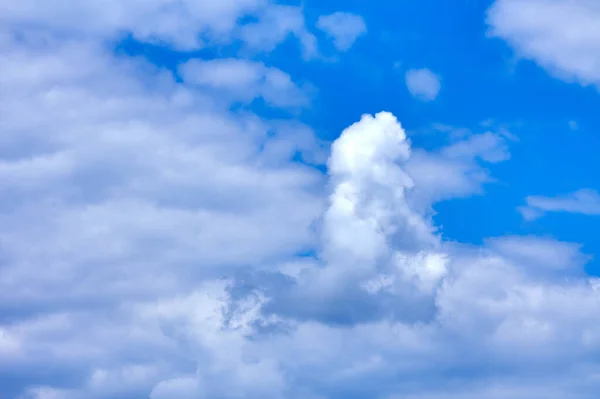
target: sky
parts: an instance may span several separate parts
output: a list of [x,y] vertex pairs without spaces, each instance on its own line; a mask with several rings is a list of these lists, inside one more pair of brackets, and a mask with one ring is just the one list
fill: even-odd
[[0,399],[593,399],[600,388],[600,235],[596,234],[600,213],[600,112],[600,5],[594,0],[329,1],[209,0],[0,0]]

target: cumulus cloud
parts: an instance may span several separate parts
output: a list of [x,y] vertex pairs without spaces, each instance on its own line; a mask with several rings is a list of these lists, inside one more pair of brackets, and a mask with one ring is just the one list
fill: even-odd
[[578,81],[583,84],[600,84],[600,33],[597,28],[600,18],[600,6],[595,0],[496,0],[488,11],[488,22],[491,35],[506,40],[515,50],[518,56],[532,60],[559,78]]
[[[581,272],[585,259],[576,245],[531,237],[504,237],[491,240],[483,251],[441,243],[424,218],[405,201],[404,194],[414,184],[401,168],[411,156],[404,132],[391,113],[365,117],[344,131],[333,147],[328,165],[333,188],[324,219],[322,257],[306,265],[278,290],[264,286],[265,298],[258,295],[260,281],[251,287],[237,316],[242,321],[235,336],[250,334],[253,340],[241,339],[243,351],[260,368],[268,385],[244,386],[240,392],[252,392],[263,397],[339,397],[356,396],[433,398],[445,395],[459,398],[482,393],[484,398],[496,398],[508,393],[515,397],[569,393],[586,399],[596,383],[590,353],[599,351],[595,309],[600,301],[597,283]],[[214,386],[214,381],[245,381],[236,356],[220,369],[228,373],[218,378],[199,365],[193,386],[210,386],[209,395],[193,388],[199,397],[240,397],[244,394],[223,393]],[[189,324],[177,330],[187,335],[208,328]],[[281,305],[281,301],[307,308],[304,313],[295,313]],[[230,333],[231,323],[221,319],[223,341]],[[236,303],[223,287],[223,307]],[[227,353],[233,356],[239,348],[232,337]],[[350,313],[342,327],[338,325],[340,312]],[[368,318],[351,318],[353,313],[372,312]],[[266,336],[259,332],[269,324],[275,332]],[[204,350],[216,351],[226,344],[206,345]],[[553,379],[553,384],[544,385],[538,375]],[[450,370],[457,377],[449,378],[443,370]],[[540,271],[562,271],[558,279],[554,273]],[[318,298],[318,308],[309,302]],[[224,354],[213,354],[215,360]],[[191,342],[204,339],[204,334]],[[577,368],[577,375],[568,371]]]
[[367,33],[367,27],[362,17],[358,15],[346,12],[336,12],[332,14],[320,16],[317,22],[317,27],[331,37],[336,48],[340,51],[345,51],[349,50],[358,38]]
[[583,189],[564,195],[552,197],[544,196],[529,196],[525,199],[526,205],[519,207],[519,211],[526,220],[533,220],[538,218],[549,212],[562,212],[575,213],[587,215],[600,215],[600,195],[597,191],[590,189]]
[[[260,63],[240,60],[192,61],[179,67],[183,80],[138,58],[114,55],[103,42],[114,33],[57,18],[66,8],[46,9],[48,18],[25,2],[12,4],[0,38],[0,93],[9,93],[0,103],[0,384],[4,396],[22,399],[202,398],[329,399],[358,397],[405,398],[596,397],[600,348],[600,283],[581,271],[586,259],[577,244],[530,237],[499,237],[478,248],[442,241],[423,204],[472,192],[491,177],[481,167],[508,159],[508,149],[497,134],[469,135],[431,153],[412,148],[401,125],[390,112],[363,116],[331,145],[325,174],[309,164],[324,162],[324,147],[308,126],[287,119],[269,120],[230,105],[241,98],[270,97],[270,90],[297,91],[287,78],[270,82],[268,73],[284,74]],[[419,171],[426,166],[439,173],[439,164],[447,165],[447,186]],[[117,19],[130,31],[136,25],[128,19]],[[267,106],[285,106],[281,101],[271,99]],[[231,78],[230,71],[239,73],[240,82]]]
[[417,98],[424,101],[432,101],[438,96],[441,86],[439,77],[430,70],[425,68],[421,69],[411,69],[406,72],[405,79],[407,87],[410,93]]

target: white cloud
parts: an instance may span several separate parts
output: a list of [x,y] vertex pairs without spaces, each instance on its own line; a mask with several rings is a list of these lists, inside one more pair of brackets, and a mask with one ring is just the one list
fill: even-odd
[[259,49],[263,51],[272,51],[276,45],[282,42],[291,35],[295,36],[299,41],[305,58],[310,58],[315,57],[318,53],[317,45],[315,36],[306,29],[302,7],[290,6],[273,4],[258,15],[258,21],[245,25],[240,28],[240,37],[252,48]]
[[[84,262],[100,256],[105,260],[142,257],[160,266],[160,257],[179,263],[199,262],[214,265],[248,257],[259,259],[274,253],[275,246],[262,247],[259,241],[269,242],[269,228],[278,238],[290,237],[288,250],[293,252],[297,244],[308,245],[311,234],[290,227],[299,222],[307,228],[320,210],[319,199],[304,191],[296,192],[296,188],[315,186],[320,180],[318,173],[297,165],[281,166],[291,154],[283,147],[270,150],[266,159],[260,152],[260,148],[269,145],[268,130],[274,126],[252,116],[234,115],[222,110],[207,108],[202,94],[172,83],[166,92],[157,92],[139,84],[145,77],[140,69],[129,70],[127,65],[113,63],[109,71],[104,68],[105,58],[88,58],[88,62],[97,66],[86,80],[94,80],[96,85],[127,87],[127,94],[114,90],[103,92],[93,86],[72,84],[49,90],[26,87],[10,87],[14,99],[2,103],[3,110],[11,110],[11,117],[3,120],[6,137],[12,138],[2,152],[14,152],[13,159],[0,162],[4,202],[12,198],[12,212],[2,214],[2,225],[13,228],[0,233],[6,252],[18,256],[28,240],[37,237],[45,243],[28,252],[26,264],[34,264],[45,256]],[[20,148],[33,139],[37,148],[32,153],[19,154]],[[48,56],[37,52],[28,55],[29,62],[37,64]],[[157,240],[168,247],[152,246],[161,256],[144,247]],[[30,118],[29,106],[36,106],[36,118]],[[49,48],[47,53],[60,54],[64,49]],[[47,273],[54,273],[53,264],[47,264]],[[6,288],[2,295],[9,297],[12,291]],[[228,246],[228,251],[219,252],[219,246]],[[13,272],[24,273],[26,269],[22,266]],[[60,274],[62,278],[73,278],[70,273]],[[36,218],[42,218],[43,222],[31,224]],[[275,142],[281,142],[281,136],[274,135]],[[12,131],[22,132],[19,136],[10,135]],[[301,202],[300,209],[293,205],[297,200]],[[293,213],[287,212],[288,206],[295,208]],[[40,126],[48,126],[45,131],[38,130]],[[47,228],[55,233],[46,236]]]
[[441,86],[439,77],[430,70],[428,69],[411,69],[406,72],[405,78],[407,87],[410,93],[417,98],[424,101],[432,101],[438,96]]
[[[109,397],[142,392],[146,397],[155,383],[190,361],[164,337],[158,325],[147,326],[130,308],[130,304],[188,293],[209,277],[231,274],[233,269],[249,263],[269,267],[274,261],[314,247],[313,224],[322,211],[321,174],[312,168],[289,162],[297,150],[313,161],[322,150],[307,127],[284,121],[265,121],[252,114],[229,112],[217,97],[200,88],[176,83],[168,72],[157,70],[139,60],[117,58],[91,41],[54,41],[38,35],[10,37],[2,45],[0,92],[11,94],[1,103],[0,144],[0,241],[2,264],[0,275],[0,307],[2,311],[2,347],[13,348],[0,364],[2,376],[27,371],[33,385],[48,384],[48,388],[29,388],[31,398],[54,394],[69,397]],[[65,365],[53,380],[34,377],[49,363]],[[70,373],[91,383],[59,390]],[[129,382],[120,377],[149,367],[149,371]],[[10,395],[19,385],[2,380],[3,391]],[[107,383],[99,387],[97,381],[105,374]]]
[[538,196],[528,196],[526,199],[526,205],[518,208],[519,211],[526,220],[533,220],[538,218],[549,212],[562,212],[575,213],[589,215],[600,215],[600,195],[595,190],[587,189],[582,189],[569,194],[554,197]]
[[[67,0],[52,0],[41,3],[35,0],[25,0],[17,3],[5,0],[1,2],[3,11],[0,17],[0,23],[20,29],[23,27],[49,29],[71,37],[84,37],[115,40],[129,33],[137,40],[165,44],[184,50],[193,50],[216,44],[228,44],[236,40],[241,40],[250,48],[262,51],[269,51],[290,36],[295,37],[300,43],[302,50],[306,57],[313,57],[317,54],[316,38],[306,29],[302,7],[280,5],[268,0],[227,0],[216,2],[208,0],[150,0],[146,1],[132,0],[91,0],[74,4]],[[242,26],[238,23],[241,18],[251,16],[259,21]]]
[[326,33],[331,37],[336,48],[340,51],[345,51],[349,50],[358,38],[367,33],[367,27],[362,17],[358,15],[346,12],[336,12],[332,14],[320,16],[317,22],[317,27]]
[[203,45],[203,35],[216,36],[230,34],[235,27],[237,19],[245,14],[258,12],[269,4],[264,0],[228,0],[217,2],[202,0],[166,1],[158,0],[140,1],[134,0],[116,1],[112,0],[108,1],[91,0],[74,4],[67,0],[56,0],[41,2],[34,0],[25,0],[20,2],[2,1],[3,12],[0,20],[15,26],[37,26],[75,35],[93,35],[101,37],[120,35],[123,31],[131,32],[138,40],[166,42],[182,48],[197,48]]
[[262,97],[269,104],[282,107],[308,105],[308,98],[296,85],[288,74],[274,67],[267,67],[263,63],[240,59],[216,59],[208,61],[202,60],[195,60],[189,61],[180,67],[180,73],[186,83],[222,90],[220,95],[229,96],[248,102],[258,97]]
[[600,22],[600,6],[596,0],[497,0],[488,11],[488,21],[491,35],[504,39],[512,46],[520,57],[531,59],[559,78],[578,81],[583,84],[600,84],[600,31],[596,28]]
[[[307,394],[294,384],[299,381],[315,395],[342,397],[348,394],[383,397],[436,398],[444,392],[458,398],[480,393],[487,399],[507,393],[524,398],[533,393],[544,397],[556,391],[584,398],[594,390],[595,367],[588,364],[589,354],[600,350],[600,332],[595,308],[600,304],[600,291],[580,272],[583,261],[576,245],[543,239],[510,237],[493,240],[485,251],[440,243],[432,232],[420,228],[428,224],[404,199],[403,194],[412,184],[401,168],[411,155],[403,131],[391,114],[382,113],[374,117],[366,116],[345,131],[333,147],[329,163],[333,188],[324,222],[323,263],[299,273],[290,298],[288,288],[272,292],[267,302],[250,301],[267,312],[263,313],[248,305],[244,314],[254,314],[255,326],[273,323],[287,329],[264,340],[256,330],[250,333],[256,340],[239,339],[242,330],[232,336],[231,341],[205,344],[218,360],[227,353],[231,362],[219,368],[227,373],[220,376],[211,375],[200,362],[196,378],[200,385],[208,381],[211,391],[205,397],[221,397],[213,381],[245,381],[236,354],[241,344],[244,355],[263,368],[264,381],[273,381],[269,388],[243,387],[243,392],[260,392],[262,397],[302,397]],[[358,308],[374,312],[367,318],[339,327],[333,324],[338,316],[355,317]],[[202,334],[191,342],[204,342],[206,326],[188,324],[177,329],[181,333]],[[544,268],[564,271],[560,279],[539,272]],[[303,307],[304,313],[281,311],[284,304]],[[440,370],[441,366],[458,376],[450,382]],[[553,385],[543,384],[539,374],[552,379]],[[243,397],[242,393],[229,392],[223,397]],[[224,332],[219,339],[226,340],[230,333]],[[189,324],[196,319],[186,315]],[[427,303],[431,303],[431,313],[427,312]]]
[[[404,130],[400,126],[393,115],[386,113],[379,113],[376,117],[364,116],[361,121],[346,129],[332,147],[332,154],[328,164],[330,177],[336,185],[330,199],[330,206],[325,216],[325,239],[327,243],[326,251],[333,251],[334,258],[343,254],[361,267],[374,267],[378,261],[377,256],[384,255],[388,245],[388,235],[402,235],[405,248],[410,250],[428,243],[435,246],[438,240],[432,234],[430,226],[406,204],[406,192],[414,186],[413,179],[396,163],[405,163],[410,158],[410,151]],[[339,262],[348,267],[348,261]]]
[[525,264],[531,267],[536,267],[553,271],[565,270],[572,273],[574,269],[582,271],[581,267],[589,261],[589,257],[581,253],[581,245],[563,242],[559,242],[553,239],[531,236],[507,236],[486,240],[489,247],[507,259],[512,260],[518,264]]
[[[483,166],[508,160],[510,156],[504,134],[488,132],[476,134],[460,129],[461,136],[465,136],[436,151],[415,150],[406,167],[409,174],[415,180],[416,185],[409,195],[412,206],[426,209],[433,203],[447,199],[465,197],[475,194],[483,194],[483,185],[494,182],[489,171]],[[454,128],[451,132],[457,132]]]
[[[231,111],[229,93],[266,97],[268,68],[261,64],[228,59],[222,64],[240,73],[240,83],[210,64],[188,64],[188,81],[177,82],[170,72],[149,65],[139,58],[116,57],[96,35],[108,38],[113,33],[80,27],[77,35],[64,36],[54,30],[69,23],[47,19],[24,3],[10,5],[11,25],[34,20],[52,29],[5,31],[0,42],[0,92],[9,93],[0,104],[0,290],[0,385],[5,395],[21,399],[203,398],[328,399],[347,397],[468,398],[595,397],[600,346],[600,283],[581,273],[585,257],[578,252],[579,245],[529,237],[503,237],[476,248],[442,242],[424,207],[441,198],[465,195],[491,178],[480,165],[508,159],[506,145],[498,134],[471,135],[434,152],[412,150],[401,125],[389,112],[365,117],[345,130],[331,148],[327,177],[305,163],[291,162],[299,151],[307,162],[322,162],[323,145],[307,126],[288,120],[269,121],[246,110]],[[451,166],[446,173],[447,184],[423,177],[424,160]],[[295,91],[288,83],[274,87]]]

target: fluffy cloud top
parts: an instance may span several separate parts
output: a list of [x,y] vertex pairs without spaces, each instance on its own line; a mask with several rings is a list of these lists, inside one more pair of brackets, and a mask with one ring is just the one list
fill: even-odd
[[504,134],[489,131],[484,133],[474,134],[468,133],[467,137],[455,141],[436,151],[415,150],[406,167],[409,174],[418,183],[409,195],[414,207],[426,207],[436,202],[452,198],[457,198],[482,193],[484,184],[494,182],[489,172],[484,166],[509,160],[510,155]]

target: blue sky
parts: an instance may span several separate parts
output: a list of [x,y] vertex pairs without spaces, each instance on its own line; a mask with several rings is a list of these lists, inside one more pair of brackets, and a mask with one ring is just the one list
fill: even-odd
[[595,230],[600,216],[600,138],[600,55],[600,8],[593,0],[396,1],[277,2],[270,0],[183,0],[113,1],[21,0],[0,5],[0,240],[0,399],[259,399],[405,399],[596,398],[600,382],[597,371],[600,364],[600,239]]
[[[534,223],[522,223],[522,218],[513,211],[531,193],[551,196],[556,193],[572,192],[582,187],[597,188],[595,176],[600,164],[596,151],[598,140],[594,133],[600,124],[600,116],[588,110],[600,106],[600,98],[593,87],[584,88],[570,81],[556,79],[530,60],[519,58],[504,40],[489,37],[490,27],[486,22],[486,13],[493,2],[462,1],[460,5],[429,0],[415,5],[393,2],[372,7],[360,1],[328,4],[304,4],[306,19],[314,23],[322,13],[344,9],[372,22],[377,29],[354,43],[352,52],[336,55],[340,58],[332,65],[328,62],[298,63],[298,43],[290,38],[269,54],[253,54],[251,58],[265,60],[287,71],[297,79],[310,81],[318,90],[310,109],[303,111],[299,118],[317,129],[317,134],[326,140],[332,140],[359,115],[386,109],[398,115],[417,146],[440,146],[440,134],[420,137],[419,132],[437,124],[483,131],[490,126],[485,122],[510,130],[519,139],[511,145],[511,161],[492,168],[499,185],[486,188],[489,194],[438,204],[437,222],[443,226],[447,238],[480,244],[482,238],[507,233],[552,235],[564,240],[584,242],[592,252],[600,243],[593,231],[594,219],[559,215]],[[126,52],[149,57],[153,62],[171,69],[190,57],[212,58],[239,54],[239,44],[222,48],[186,53],[159,46],[146,45],[130,38],[120,44]],[[443,88],[434,101],[425,103],[415,100],[405,85],[405,72],[414,68],[426,68],[436,72]],[[474,212],[487,219],[485,223],[464,225],[460,221]],[[324,44],[324,51],[335,51],[332,45]]]

